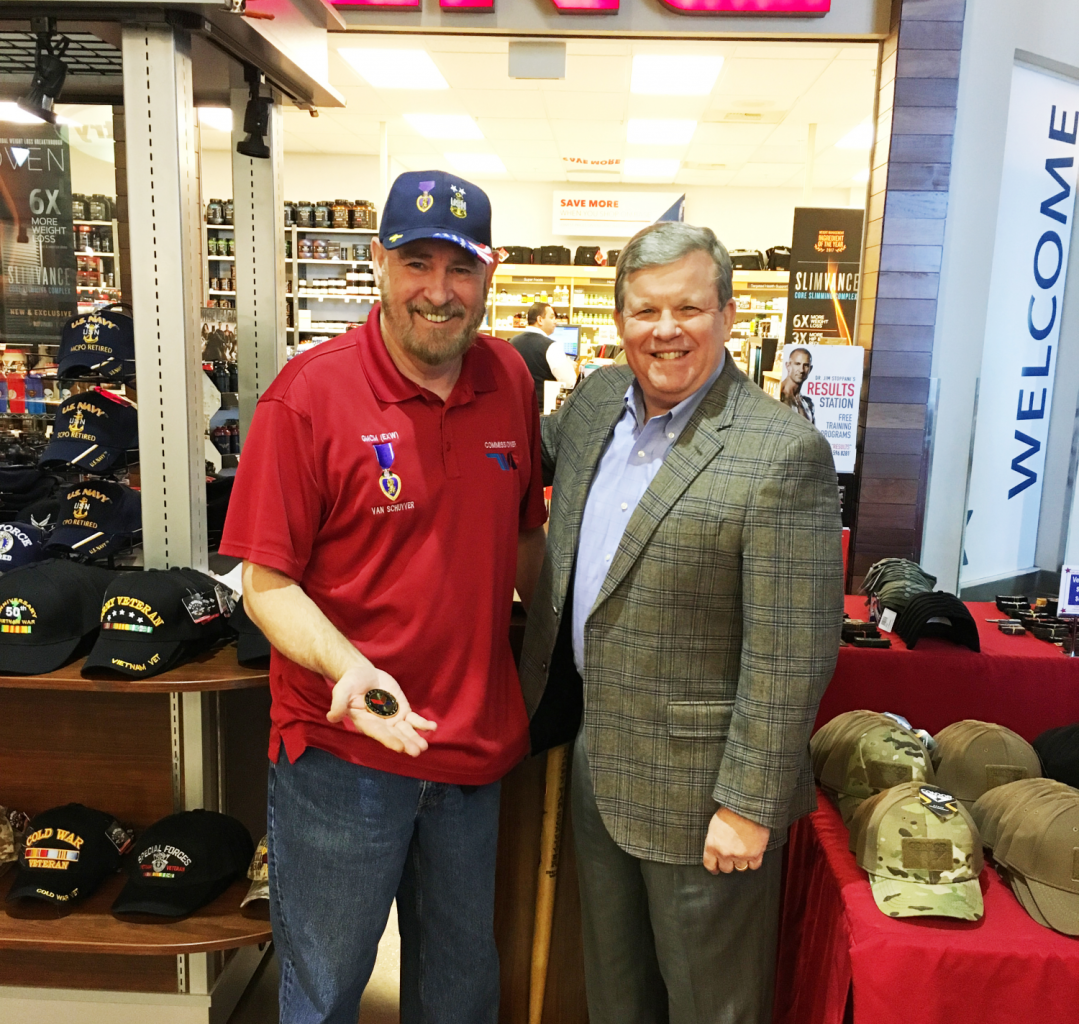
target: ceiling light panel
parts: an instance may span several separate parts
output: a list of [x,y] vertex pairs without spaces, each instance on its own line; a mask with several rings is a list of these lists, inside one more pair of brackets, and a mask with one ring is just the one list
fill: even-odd
[[627,127],[627,141],[631,143],[651,145],[684,145],[691,141],[698,123],[693,120],[667,119],[646,119],[630,118]]
[[500,157],[495,154],[469,153],[454,153],[448,152],[443,155],[454,168],[462,173],[489,174],[501,174],[506,173],[506,168]]
[[639,54],[633,57],[631,79],[631,93],[638,95],[673,96],[707,96],[713,91],[723,64],[723,56],[705,56],[695,55],[669,56],[646,54]]
[[478,125],[471,116],[462,114],[429,114],[415,113],[403,115],[406,122],[420,135],[429,139],[475,140],[485,138]]
[[337,53],[351,65],[367,83],[377,89],[448,90],[448,84],[431,57],[425,50],[411,49],[384,49],[340,48]]
[[628,158],[623,162],[623,172],[625,177],[640,178],[649,178],[667,180],[672,180],[678,172],[680,165],[680,161],[675,159]]
[[218,107],[198,107],[199,124],[203,127],[218,131],[231,133],[233,125],[232,112],[230,108]]

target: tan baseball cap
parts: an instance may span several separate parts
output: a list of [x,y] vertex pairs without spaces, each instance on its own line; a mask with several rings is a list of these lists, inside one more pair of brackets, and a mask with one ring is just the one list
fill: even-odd
[[17,863],[19,854],[23,847],[25,839],[25,832],[29,819],[27,815],[16,810],[0,806],[0,875],[4,874],[12,864]]
[[246,917],[269,918],[269,905],[268,836],[263,836],[256,848],[246,875],[252,884],[241,903],[241,909]]
[[837,737],[844,729],[854,727],[856,723],[870,724],[885,720],[886,715],[868,710],[855,710],[843,713],[831,719],[814,734],[810,742],[810,751],[813,763],[814,777],[819,781],[826,761],[832,750]]
[[992,849],[996,846],[1001,818],[1010,811],[1027,807],[1047,795],[1067,789],[1063,784],[1050,779],[1033,778],[1020,780],[987,790],[970,808],[971,815],[978,827],[985,846]]
[[965,720],[947,727],[935,736],[937,747],[934,756],[937,784],[969,806],[988,790],[1014,781],[1042,776],[1040,762],[1032,746],[1016,733],[1000,725],[974,720]]

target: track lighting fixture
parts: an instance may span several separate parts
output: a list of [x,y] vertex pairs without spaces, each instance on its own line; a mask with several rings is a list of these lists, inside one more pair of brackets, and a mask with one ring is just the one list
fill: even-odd
[[241,154],[253,158],[266,159],[270,158],[270,150],[265,141],[265,137],[268,133],[270,112],[273,100],[260,94],[262,75],[253,65],[245,65],[245,77],[249,86],[249,96],[245,111],[243,129],[247,137],[237,144],[237,151]]
[[54,125],[58,121],[53,107],[61,92],[65,81],[67,70],[62,58],[69,45],[68,37],[56,34],[56,21],[52,18],[33,18],[31,22],[31,30],[36,34],[35,57],[35,70],[28,94],[16,100],[19,108]]

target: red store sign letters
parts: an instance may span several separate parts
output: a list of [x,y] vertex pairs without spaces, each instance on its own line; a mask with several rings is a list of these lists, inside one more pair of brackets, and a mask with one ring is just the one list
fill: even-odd
[[[765,16],[776,15],[811,17],[823,16],[829,12],[831,0],[662,0],[665,6],[678,13],[692,16],[733,15]],[[620,0],[550,0],[558,14],[618,14]],[[341,8],[381,10],[419,10],[422,0],[334,0],[334,5]],[[495,0],[439,0],[441,9],[450,11],[477,12],[494,10]]]

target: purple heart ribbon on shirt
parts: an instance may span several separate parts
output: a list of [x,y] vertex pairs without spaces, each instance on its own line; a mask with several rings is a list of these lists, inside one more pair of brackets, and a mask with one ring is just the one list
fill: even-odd
[[393,464],[395,459],[392,443],[382,443],[373,445],[380,467],[384,470],[389,470]]

